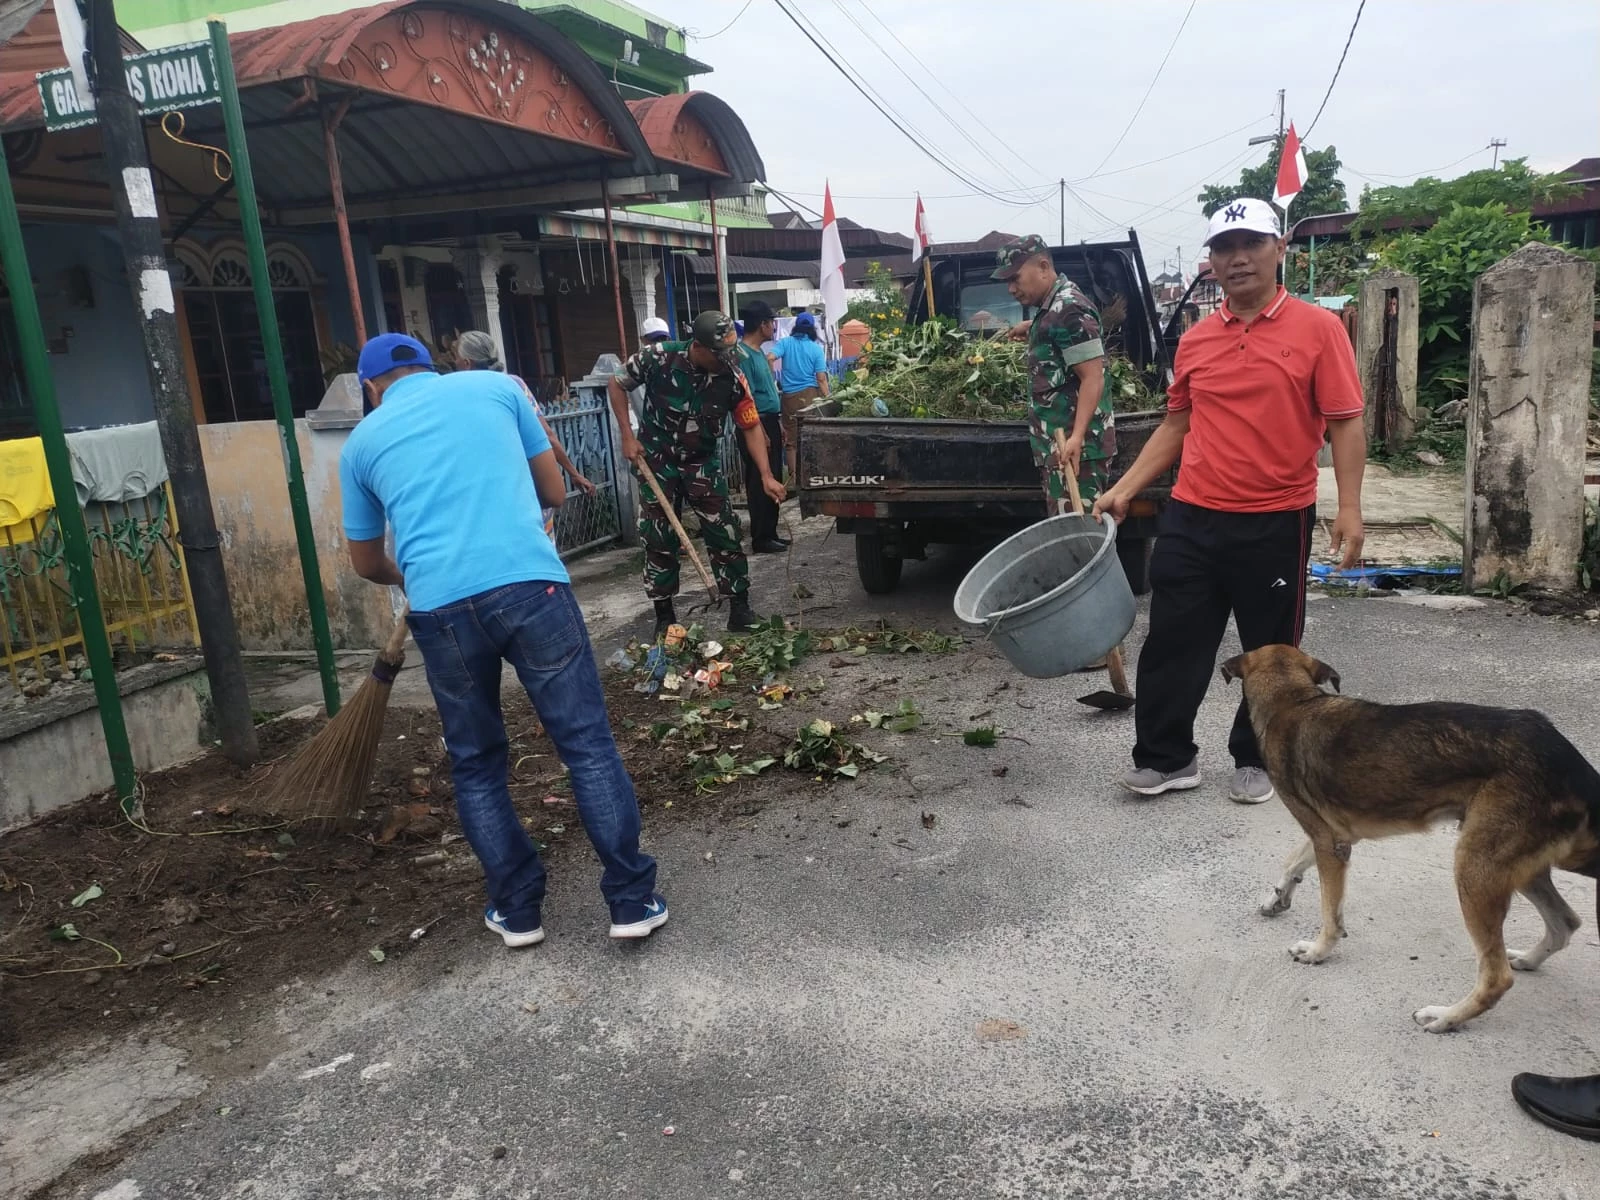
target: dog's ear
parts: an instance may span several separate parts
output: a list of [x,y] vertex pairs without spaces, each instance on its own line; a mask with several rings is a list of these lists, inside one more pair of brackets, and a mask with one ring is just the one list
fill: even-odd
[[1335,692],[1340,692],[1341,678],[1337,670],[1320,660],[1312,659],[1313,668],[1312,677],[1316,685],[1331,684]]
[[1242,661],[1244,656],[1240,655],[1229,659],[1222,663],[1219,669],[1220,676],[1225,683],[1238,679],[1243,680]]

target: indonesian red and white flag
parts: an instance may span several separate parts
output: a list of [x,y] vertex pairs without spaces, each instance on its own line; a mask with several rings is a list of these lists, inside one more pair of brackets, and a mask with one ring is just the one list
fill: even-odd
[[1274,189],[1274,202],[1285,211],[1296,196],[1303,190],[1308,174],[1306,158],[1295,128],[1291,122],[1288,129],[1283,147]]
[[820,268],[820,287],[824,308],[826,324],[831,332],[842,320],[846,308],[844,271],[845,259],[831,195],[831,186],[825,182],[825,197],[821,243]]
[[925,210],[919,193],[915,213],[912,259],[913,263],[919,261],[922,255],[928,251],[932,243]]

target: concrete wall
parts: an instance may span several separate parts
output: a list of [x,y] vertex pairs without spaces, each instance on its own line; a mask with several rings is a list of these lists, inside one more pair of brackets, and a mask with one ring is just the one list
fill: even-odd
[[1594,264],[1554,247],[1529,244],[1482,274],[1475,284],[1468,405],[1464,578],[1468,587],[1484,586],[1504,572],[1512,582],[1561,589],[1573,588],[1582,543],[1584,466],[1593,327]]
[[[303,579],[289,502],[278,428],[272,421],[200,426],[200,437],[240,637],[246,649],[305,650],[313,647]],[[300,420],[297,433],[333,642],[340,649],[366,649],[381,645],[393,623],[388,590],[359,579],[350,568],[342,527],[338,461],[348,430],[313,431]]]
[[[0,829],[5,829],[114,786],[102,728],[92,691],[86,687],[56,701],[50,701],[0,717]],[[119,675],[123,712],[136,767],[142,772],[165,769],[192,757],[212,742],[209,687],[204,670],[196,660],[175,664],[151,664]]]
[[1387,269],[1369,275],[1362,283],[1359,296],[1356,353],[1363,394],[1366,398],[1365,427],[1369,442],[1374,441],[1384,379],[1385,336],[1391,293],[1395,302],[1393,380],[1388,386],[1389,415],[1385,441],[1392,450],[1413,436],[1416,422],[1418,364],[1419,289],[1416,277]]
[[25,243],[50,353],[50,364],[63,423],[68,429],[152,420],[154,410],[148,382],[142,337],[114,228],[90,225],[41,224],[25,226]]

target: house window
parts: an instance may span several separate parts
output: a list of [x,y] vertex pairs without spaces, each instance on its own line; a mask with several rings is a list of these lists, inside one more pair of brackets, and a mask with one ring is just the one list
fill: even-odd
[[[248,261],[242,249],[224,245],[208,255],[179,251],[181,289],[206,420],[215,423],[273,419],[274,413]],[[286,247],[269,248],[268,273],[273,293],[293,414],[298,417],[319,404],[325,391],[311,291],[311,273],[303,259]]]

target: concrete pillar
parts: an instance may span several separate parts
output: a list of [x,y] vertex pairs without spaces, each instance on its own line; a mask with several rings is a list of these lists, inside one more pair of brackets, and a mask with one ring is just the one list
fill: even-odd
[[434,338],[428,313],[425,283],[426,263],[421,259],[405,253],[402,246],[385,255],[393,262],[400,285],[402,314],[404,322],[403,332],[433,345]]
[[645,320],[656,315],[656,284],[661,272],[659,262],[646,249],[644,257],[628,257],[621,260],[621,271],[628,286],[632,304],[634,323],[633,335],[629,340],[630,347],[637,345],[639,328]]
[[492,249],[481,244],[452,250],[452,261],[462,278],[475,327],[488,333],[494,342],[497,354],[502,362],[506,362],[506,352],[500,318],[498,274],[504,258],[496,246]]
[[1418,282],[1415,277],[1400,272],[1383,270],[1369,274],[1360,287],[1356,355],[1365,402],[1364,422],[1369,443],[1382,439],[1393,450],[1413,435],[1416,422],[1418,355]]
[[1581,551],[1584,508],[1583,478],[1592,347],[1594,264],[1554,247],[1530,243],[1486,271],[1475,283],[1468,404],[1464,581],[1469,588],[1487,586],[1503,572],[1510,582],[1562,589],[1574,587],[1576,565]]

